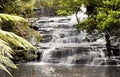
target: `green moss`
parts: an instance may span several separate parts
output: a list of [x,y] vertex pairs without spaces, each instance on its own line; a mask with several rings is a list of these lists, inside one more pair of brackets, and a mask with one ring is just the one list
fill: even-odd
[[23,37],[29,41],[31,41],[33,36],[34,37],[36,38],[35,42],[37,43],[40,42],[41,38],[40,33],[30,28],[30,24],[27,22],[29,21],[21,17],[17,16],[10,15],[6,14],[0,14],[0,23],[1,27],[0,28],[3,30],[15,33],[16,34]]

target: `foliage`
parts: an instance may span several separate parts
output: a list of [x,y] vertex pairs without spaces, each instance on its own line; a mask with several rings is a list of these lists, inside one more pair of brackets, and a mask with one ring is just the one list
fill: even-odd
[[[23,57],[32,58],[36,56],[34,55],[29,51],[37,50],[36,49],[36,48],[26,40],[24,39],[25,38],[28,38],[28,35],[30,39],[32,35],[32,34],[36,37],[37,37],[41,38],[39,33],[38,33],[32,29],[31,30],[29,23],[28,25],[28,21],[23,18],[18,16],[14,16],[6,14],[0,14],[0,49],[1,47],[0,54],[0,68],[4,70],[12,76],[10,72],[6,69],[7,66],[13,68],[17,69],[16,65],[10,60],[14,58],[12,57],[13,55],[15,60],[16,58],[20,59],[18,58]],[[24,55],[21,56],[17,56],[21,54],[22,54]],[[26,35],[24,35],[24,33],[29,33]],[[23,38],[22,37],[19,37],[22,36],[23,36],[25,37]],[[29,34],[30,32],[30,36]],[[21,35],[19,36],[18,35],[19,35]]]
[[91,2],[91,0],[84,0],[87,2],[83,4],[88,8],[93,9],[91,10],[87,10],[87,12],[89,11],[88,15],[89,14],[88,20],[87,18],[85,21],[84,21],[80,23],[79,23],[78,27],[79,31],[81,29],[86,29],[91,32],[92,32],[96,29],[100,31],[98,32],[108,32],[112,35],[119,34],[120,30],[120,8],[119,10],[120,6],[119,7],[120,0],[96,0]]
[[0,0],[0,11],[1,13],[12,14],[16,14],[14,15],[18,14],[16,15],[22,15],[26,17],[27,17],[31,16],[33,12],[34,4],[36,0]]
[[77,12],[76,11],[81,5],[81,0],[58,0],[58,4],[59,3],[57,11],[56,11],[58,15],[69,15],[75,13],[73,12]]
[[[23,53],[28,53],[30,49],[32,49],[36,50],[36,48],[29,43],[29,42],[21,37],[18,36],[11,32],[7,32],[2,30],[0,30],[0,49],[1,47],[0,54],[0,68],[4,70],[11,75],[9,71],[7,70],[5,66],[9,66],[9,67],[17,69],[16,65],[8,58],[13,58],[11,54],[16,55],[14,54],[18,53],[19,48],[18,50],[17,48],[19,47],[22,51],[21,55]],[[28,52],[23,52],[26,51]],[[14,48],[14,52],[13,50]]]
[[6,71],[6,72],[12,76],[10,72],[7,70],[5,66],[11,67],[12,68],[17,69],[16,65],[8,58],[13,58],[11,54],[15,54],[14,53],[12,49],[9,45],[8,43],[3,40],[0,39],[0,49],[1,47],[0,54],[0,69],[2,69]]
[[[36,37],[38,42],[40,41],[41,37],[39,33],[32,29],[31,30],[29,23],[28,25],[28,21],[21,17],[9,15],[7,14],[19,15],[19,16],[30,17],[32,15],[34,6],[32,5],[34,4],[36,0],[0,0],[0,49],[1,47],[0,54],[0,69],[2,69],[12,76],[10,72],[7,69],[7,67],[11,67],[12,68],[17,69],[16,65],[10,60],[16,58],[14,59],[22,57],[17,55],[20,54],[25,54],[21,56],[23,57],[32,58],[36,56],[34,55],[33,54],[33,53],[29,52],[37,49],[31,44],[26,40],[32,41],[31,40],[31,36],[32,36]],[[2,14],[2,13],[6,13],[6,14]],[[23,39],[26,38],[27,40]],[[25,38],[22,38],[23,36]],[[13,55],[14,57],[14,58],[12,57]],[[20,37],[21,35],[22,37]],[[13,32],[15,33],[12,33]],[[20,51],[22,52],[19,52]]]
[[23,37],[29,41],[31,41],[32,38],[30,37],[34,37],[32,36],[36,37],[36,42],[40,42],[41,38],[40,33],[30,28],[30,26],[27,20],[21,17],[17,16],[10,15],[6,14],[0,14],[0,25],[1,23],[0,27],[1,29],[7,31],[12,32],[18,35]]
[[26,40],[21,37],[20,37],[15,34],[11,32],[7,32],[2,30],[0,30],[0,39],[1,39],[8,43],[12,46],[16,48],[19,47],[24,49],[24,50],[37,49],[33,46]]

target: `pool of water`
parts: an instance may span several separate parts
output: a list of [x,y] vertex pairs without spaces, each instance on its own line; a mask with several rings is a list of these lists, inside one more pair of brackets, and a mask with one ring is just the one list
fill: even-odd
[[[19,68],[19,70],[16,70],[10,69],[10,71],[13,75],[15,77],[120,77],[120,66],[92,66],[76,65],[67,65],[55,64],[57,65],[53,64],[23,64],[18,66]],[[0,73],[0,77],[10,77],[9,75],[4,72],[1,71]]]

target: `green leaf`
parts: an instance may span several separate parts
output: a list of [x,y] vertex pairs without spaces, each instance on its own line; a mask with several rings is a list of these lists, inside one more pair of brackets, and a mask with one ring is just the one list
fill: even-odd
[[16,65],[12,62],[9,58],[2,55],[0,55],[0,63],[5,64],[7,66],[12,68],[17,69]]
[[7,42],[14,45],[14,46],[21,47],[26,50],[33,49],[37,49],[35,47],[26,40],[23,38],[11,32],[7,32],[2,30],[0,30],[0,38],[6,42]]
[[13,77],[13,75],[8,71],[4,65],[0,63],[0,68],[7,72],[11,77]]
[[14,54],[14,53],[12,49],[7,42],[4,41],[0,39],[0,47],[1,51],[0,49],[0,55],[5,55],[10,58],[14,58],[10,55],[13,54]]

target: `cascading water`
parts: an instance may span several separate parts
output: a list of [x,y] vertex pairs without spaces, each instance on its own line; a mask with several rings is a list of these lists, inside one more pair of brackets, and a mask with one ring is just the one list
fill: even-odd
[[[87,34],[85,31],[78,32],[75,27],[77,23],[75,14],[73,14],[73,15],[65,17],[41,17],[40,20],[36,21],[37,22],[33,25],[39,27],[39,30],[43,38],[42,42],[39,45],[40,48],[39,51],[42,52],[41,62],[48,63],[57,63],[74,64],[93,64],[91,65],[97,64],[101,64],[102,60],[106,61],[107,59],[105,57],[105,43],[104,39],[100,39],[94,42],[86,42],[84,41]],[[86,10],[86,9],[82,7],[80,8],[84,11],[78,13],[78,16],[80,20],[87,18],[87,15],[84,14]]]

